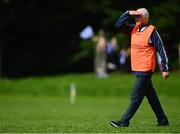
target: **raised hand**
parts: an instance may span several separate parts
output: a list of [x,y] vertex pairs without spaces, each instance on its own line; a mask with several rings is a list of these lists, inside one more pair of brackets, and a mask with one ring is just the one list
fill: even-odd
[[142,15],[142,13],[135,10],[130,10],[129,13],[131,15],[135,15],[133,16],[138,15]]

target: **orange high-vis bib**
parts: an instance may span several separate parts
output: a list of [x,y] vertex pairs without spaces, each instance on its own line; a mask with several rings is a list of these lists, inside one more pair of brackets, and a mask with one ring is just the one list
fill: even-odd
[[131,34],[131,63],[132,71],[140,71],[144,72],[153,70],[152,71],[154,72],[156,64],[155,57],[155,48],[149,45],[148,42],[149,39],[155,27],[151,25],[149,25],[144,31],[140,32],[138,32],[136,27],[135,26]]

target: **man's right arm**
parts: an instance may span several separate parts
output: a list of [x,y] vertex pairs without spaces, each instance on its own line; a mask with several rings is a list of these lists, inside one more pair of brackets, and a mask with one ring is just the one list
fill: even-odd
[[126,21],[129,19],[130,15],[129,11],[126,11],[124,14],[119,17],[115,25],[115,26],[119,31],[124,33],[128,35],[129,36],[130,36],[132,31],[134,27],[134,24],[129,25],[131,24],[126,24]]

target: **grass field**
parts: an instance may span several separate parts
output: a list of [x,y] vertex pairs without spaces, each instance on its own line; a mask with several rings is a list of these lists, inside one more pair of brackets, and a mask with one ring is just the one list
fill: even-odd
[[[179,73],[173,73],[167,81],[162,80],[159,74],[155,74],[153,78],[154,84],[163,106],[168,116],[170,122],[170,126],[164,127],[156,127],[156,119],[146,99],[144,99],[143,103],[131,122],[130,126],[127,128],[114,128],[109,125],[109,121],[119,119],[126,109],[129,102],[129,95],[135,79],[132,75],[125,75],[121,76],[118,74],[112,74],[109,79],[102,80],[95,78],[93,74],[74,74],[61,76],[28,78],[22,79],[0,79],[0,133],[9,132],[17,133],[24,132],[47,132],[51,133],[58,132],[96,132],[100,133],[107,132],[105,133],[130,132],[166,132],[170,133],[180,132],[180,109],[179,105],[180,89],[180,77]],[[76,83],[77,91],[77,99],[75,105],[71,105],[69,102],[69,87],[72,82]]]

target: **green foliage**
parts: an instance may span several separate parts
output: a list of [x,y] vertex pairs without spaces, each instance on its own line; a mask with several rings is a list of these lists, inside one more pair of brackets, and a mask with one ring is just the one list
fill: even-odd
[[180,41],[178,37],[180,35],[179,26],[179,21],[178,17],[180,13],[179,2],[180,1],[171,1],[171,0],[167,2],[162,2],[160,5],[152,7],[152,9],[150,11],[150,15],[152,15],[151,20],[156,26],[161,33],[163,41],[167,43],[168,42],[170,42],[171,47],[173,47],[177,46]]
[[106,8],[105,11],[105,16],[102,21],[103,26],[108,30],[112,30],[114,27],[115,21],[118,19],[119,15],[123,13],[122,11],[117,10],[109,8]]
[[94,57],[94,49],[96,44],[90,40],[84,40],[86,41],[82,40],[80,43],[80,49],[79,53],[77,53],[73,56],[72,60],[74,60],[72,61],[76,63],[82,60],[92,58]]
[[[150,20],[157,28],[161,36],[165,46],[170,56],[170,60],[176,64],[177,50],[177,46],[180,41],[180,32],[179,27],[180,21],[179,17],[180,11],[179,4],[179,0],[138,1],[126,0],[85,0],[68,1],[64,0],[58,1],[57,0],[51,1],[44,1],[44,2],[35,0],[29,1],[22,1],[16,5],[13,0],[0,0],[0,6],[2,15],[0,17],[0,31],[2,32],[1,36],[0,45],[3,45],[3,61],[4,75],[7,76],[17,75],[15,76],[31,75],[54,74],[65,72],[74,71],[74,67],[77,63],[84,64],[84,61],[91,59],[92,61],[93,49],[89,41],[87,43],[81,42],[78,35],[82,28],[91,24],[96,34],[99,29],[104,29],[108,39],[114,36],[118,38],[120,47],[128,47],[128,40],[124,35],[120,35],[114,25],[119,16],[127,10],[136,9],[140,7],[146,7],[150,12]],[[91,70],[86,66],[77,66],[81,70]],[[20,11],[16,16],[15,12],[16,6]],[[173,66],[173,68],[177,68],[177,66]],[[18,19],[15,18],[18,14]],[[21,68],[18,66],[21,65]]]
[[124,34],[118,33],[116,36],[116,37],[118,40],[119,47],[120,49],[125,48],[129,48],[130,46],[129,38],[125,35]]

